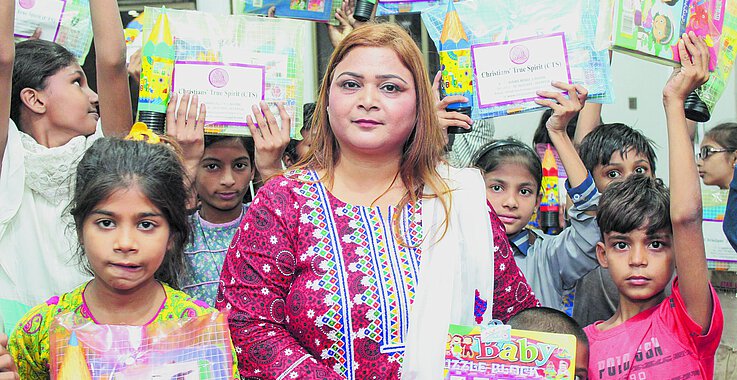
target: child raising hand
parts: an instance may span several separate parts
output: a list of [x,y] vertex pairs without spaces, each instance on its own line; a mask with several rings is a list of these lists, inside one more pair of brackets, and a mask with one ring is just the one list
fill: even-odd
[[578,280],[598,265],[595,255],[595,246],[599,239],[599,231],[592,210],[597,206],[599,197],[592,178],[579,157],[566,131],[567,124],[584,105],[588,93],[582,86],[563,83],[554,83],[555,87],[568,93],[568,98],[560,92],[550,91],[537,92],[543,99],[536,101],[540,105],[549,107],[554,111],[546,124],[550,137],[568,174],[567,189],[575,205],[570,211],[572,225],[557,235],[547,235],[539,231],[527,228],[527,223],[541,202],[542,164],[536,153],[529,147],[515,140],[499,140],[488,145],[479,152],[474,162],[484,173],[487,198],[504,224],[506,233],[514,252],[514,258],[543,306],[563,310],[563,296],[573,288]]
[[[585,328],[590,344],[589,374],[596,379],[659,378],[665,373],[671,378],[696,378],[709,379],[713,377],[714,357],[723,330],[723,315],[716,294],[708,281],[703,235],[700,185],[684,111],[684,101],[687,95],[708,79],[708,49],[702,40],[691,33],[683,36],[678,45],[683,67],[674,70],[663,91],[663,102],[666,113],[669,151],[670,191],[657,179],[641,175],[634,175],[621,182],[611,183],[602,196],[598,216],[603,242],[597,244],[597,257],[602,267],[607,268],[619,292],[619,303],[615,313],[609,320],[597,322]],[[672,295],[666,298],[664,292],[676,269],[680,271],[672,286]]]
[[64,211],[71,197],[73,176],[76,164],[89,146],[102,135],[125,135],[132,123],[128,82],[125,64],[125,43],[117,2],[112,0],[91,0],[90,5],[96,52],[97,79],[99,95],[88,86],[87,77],[73,55],[62,46],[49,41],[29,40],[13,45],[14,1],[7,0],[0,3],[0,200],[0,290],[0,310],[6,317],[8,331],[13,322],[31,306],[55,294],[72,289],[88,277],[70,263],[76,238],[67,228],[71,221]]

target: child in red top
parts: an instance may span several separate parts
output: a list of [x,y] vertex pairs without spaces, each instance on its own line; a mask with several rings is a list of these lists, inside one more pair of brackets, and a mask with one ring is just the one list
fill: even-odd
[[[657,378],[708,379],[713,378],[714,356],[723,330],[723,315],[717,298],[709,283],[701,223],[701,198],[698,175],[683,108],[685,97],[708,78],[708,53],[706,44],[691,33],[678,42],[683,68],[676,69],[663,90],[663,100],[667,118],[670,174],[670,195],[660,180],[638,175],[609,186],[602,196],[597,220],[604,240],[597,245],[597,256],[602,267],[607,268],[620,293],[620,301],[614,316],[608,320],[596,322],[585,329],[590,343],[589,376],[594,379],[653,379]],[[673,276],[676,266],[683,275],[673,281],[673,294],[666,298],[663,292]]]

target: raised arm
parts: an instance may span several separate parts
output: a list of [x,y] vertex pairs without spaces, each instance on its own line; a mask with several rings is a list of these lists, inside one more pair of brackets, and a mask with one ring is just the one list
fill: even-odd
[[200,103],[197,95],[192,96],[188,93],[181,96],[181,101],[179,94],[172,94],[168,105],[166,115],[167,135],[177,141],[180,146],[182,153],[182,158],[188,179],[191,185],[194,183],[198,166],[204,153],[204,127],[206,116],[206,107],[204,103]]
[[538,91],[538,95],[548,99],[535,100],[537,104],[549,107],[554,111],[546,124],[550,139],[557,151],[568,176],[568,182],[572,187],[576,187],[582,184],[588,176],[588,172],[580,158],[571,140],[568,136],[566,130],[568,123],[584,106],[587,95],[587,90],[579,85],[572,85],[560,82],[556,82],[552,85],[567,92],[570,96],[567,99],[561,92],[545,91]]
[[0,3],[0,174],[2,171],[2,163],[6,146],[7,145],[11,99],[12,77],[13,66],[15,54],[13,35],[14,15],[15,1],[9,0],[3,0]]
[[247,124],[253,138],[255,151],[254,163],[263,183],[283,170],[282,157],[290,140],[291,120],[282,102],[277,103],[281,124],[281,128],[266,102],[261,101],[258,107],[254,105],[252,108],[253,116],[247,115]]
[[713,305],[711,293],[708,283],[708,276],[702,228],[702,204],[700,183],[684,111],[684,102],[687,95],[707,80],[709,55],[706,44],[691,31],[678,42],[682,67],[675,69],[663,90],[663,100],[667,123],[669,156],[670,210],[673,233],[673,248],[677,270],[684,270],[679,277],[680,290],[688,315],[702,327],[702,333],[709,331]]
[[585,105],[579,114],[573,140],[574,145],[578,147],[586,136],[602,123],[601,120],[601,116],[602,104],[588,102]]
[[110,136],[126,136],[133,122],[129,83],[126,65],[126,54],[125,39],[117,1],[113,0],[90,0],[90,6],[96,56],[96,64],[99,104],[100,112],[104,134]]
[[337,47],[344,38],[354,30],[354,25],[356,21],[353,17],[353,7],[356,5],[350,3],[348,0],[344,0],[340,8],[337,9],[335,16],[339,24],[337,25],[327,24],[328,36],[333,47]]
[[570,96],[567,98],[558,92],[538,92],[538,94],[549,99],[538,100],[537,103],[551,108],[553,112],[546,125],[550,139],[557,151],[568,176],[568,193],[575,207],[570,210],[572,226],[564,230],[560,235],[547,238],[542,241],[541,251],[546,253],[552,270],[560,274],[562,290],[573,288],[575,282],[598,265],[595,254],[595,246],[601,236],[594,217],[599,195],[592,178],[585,167],[566,131],[569,121],[586,106],[587,91],[582,86],[555,82],[554,86],[567,92]]

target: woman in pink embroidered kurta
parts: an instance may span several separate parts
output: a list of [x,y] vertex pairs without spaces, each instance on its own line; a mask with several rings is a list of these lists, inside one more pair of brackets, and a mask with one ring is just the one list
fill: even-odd
[[[233,240],[222,271],[218,307],[230,311],[229,321],[242,376],[267,379],[391,379],[400,377],[413,307],[417,307],[419,276],[431,282],[455,281],[435,273],[420,271],[425,239],[438,233],[452,235],[452,230],[427,231],[422,218],[439,199],[426,194],[445,194],[442,187],[448,182],[436,182],[418,167],[434,167],[440,164],[442,138],[432,106],[429,84],[416,47],[405,31],[393,25],[376,25],[359,29],[339,46],[333,56],[318,104],[316,141],[311,154],[335,158],[333,164],[308,160],[306,164],[269,181],[259,192]],[[501,222],[487,204],[488,212],[479,225],[490,226],[493,238],[484,254],[495,258],[488,268],[488,277],[494,279],[492,313],[486,311],[492,289],[470,292],[472,320],[485,323],[489,315],[504,320],[524,308],[538,304],[513,259]],[[478,207],[484,208],[483,183],[480,179]],[[450,171],[449,177],[467,178],[469,174]],[[275,124],[271,120],[258,120],[259,125]],[[442,205],[447,216],[454,209]],[[410,43],[410,51],[402,51]]]

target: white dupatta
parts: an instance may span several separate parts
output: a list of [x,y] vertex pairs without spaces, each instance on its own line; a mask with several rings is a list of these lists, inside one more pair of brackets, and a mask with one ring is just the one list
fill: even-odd
[[450,208],[447,230],[443,236],[445,213],[439,198],[422,199],[422,227],[424,239],[421,245],[420,269],[417,289],[411,309],[402,369],[402,379],[443,379],[444,355],[449,324],[477,325],[474,310],[477,290],[481,299],[487,303],[485,311],[479,315],[482,325],[491,321],[494,284],[494,247],[488,207],[486,202],[484,181],[478,169],[458,169],[445,165],[437,167],[438,172],[445,180],[451,192],[445,199]]

